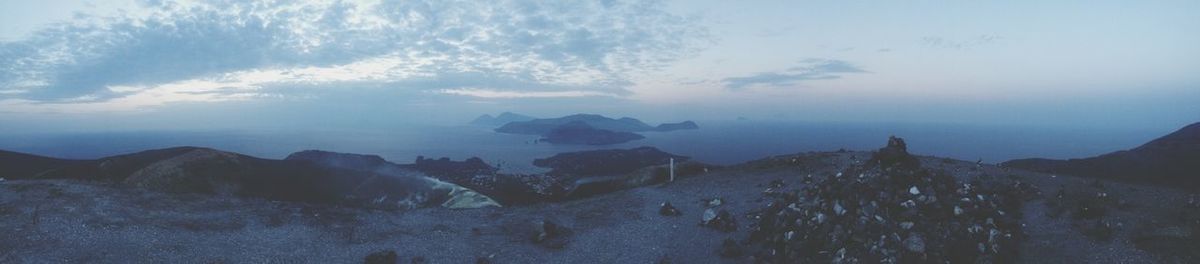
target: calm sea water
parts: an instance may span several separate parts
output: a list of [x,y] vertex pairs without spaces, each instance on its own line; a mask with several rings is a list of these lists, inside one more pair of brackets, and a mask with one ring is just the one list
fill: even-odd
[[490,127],[472,126],[433,126],[390,131],[222,131],[190,132],[168,131],[42,134],[14,134],[0,136],[0,149],[64,158],[86,159],[173,146],[202,146],[267,158],[280,159],[293,152],[310,149],[379,155],[393,162],[409,163],[419,155],[460,159],[477,156],[510,172],[534,172],[542,170],[529,165],[533,159],[551,156],[557,153],[582,150],[654,146],[668,152],[692,157],[703,162],[726,165],[777,155],[811,151],[854,150],[871,150],[883,146],[890,134],[905,138],[912,153],[996,163],[1011,159],[1033,157],[1064,158],[1085,157],[1133,147],[1172,131],[1114,130],[1055,129],[935,124],[887,124],[738,121],[700,122],[700,130],[642,133],[648,138],[623,144],[604,146],[561,146],[531,143],[538,137],[493,133]]

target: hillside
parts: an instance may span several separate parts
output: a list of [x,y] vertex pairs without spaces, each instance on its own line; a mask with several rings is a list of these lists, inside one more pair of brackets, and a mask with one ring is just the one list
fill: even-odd
[[656,148],[643,146],[636,148],[624,150],[615,149],[561,153],[551,157],[533,160],[533,165],[553,169],[548,174],[561,175],[590,176],[595,175],[612,175],[629,173],[645,167],[668,164],[672,158],[678,163],[682,163],[688,160],[688,157],[676,155],[662,151]]
[[385,175],[371,171],[353,170],[294,160],[270,160],[211,149],[194,147],[166,148],[85,161],[72,162],[56,168],[46,170],[32,177],[38,179],[67,179],[99,182],[169,193],[191,193],[224,196],[258,197],[271,200],[352,205],[383,208],[411,208],[433,206],[466,207],[495,206],[494,202],[461,187],[431,179],[423,175]]
[[[399,212],[305,203],[275,202],[242,197],[168,193],[111,186],[94,181],[48,180],[7,181],[0,184],[0,252],[0,263],[18,263],[51,260],[66,262],[270,262],[347,263],[362,262],[366,257],[396,254],[399,263],[589,263],[599,259],[619,263],[776,263],[856,261],[991,263],[1196,263],[1200,244],[1192,231],[1200,227],[1200,206],[1193,194],[1173,189],[1037,173],[963,161],[908,155],[897,140],[878,152],[816,152],[776,156],[680,178],[674,182],[629,189],[561,202],[462,210],[430,208]],[[417,166],[441,166],[442,160],[423,160]]]
[[1020,159],[1002,163],[1003,166],[1057,174],[1073,175],[1161,185],[1196,189],[1200,187],[1200,135],[1200,123],[1195,123],[1135,148],[1087,158],[1063,160],[1043,159]]
[[14,152],[0,150],[0,177],[5,177],[8,179],[28,179],[46,171],[79,162],[75,160],[69,160],[46,157],[29,154]]

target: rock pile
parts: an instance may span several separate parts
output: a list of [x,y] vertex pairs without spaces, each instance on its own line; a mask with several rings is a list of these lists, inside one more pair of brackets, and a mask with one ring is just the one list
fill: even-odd
[[877,151],[868,162],[870,164],[877,164],[881,167],[886,168],[891,168],[912,169],[921,166],[918,160],[907,152],[907,146],[905,142],[902,138],[891,136],[886,146]]
[[908,154],[903,139],[892,137],[885,148],[879,150],[867,164],[845,170],[832,177],[816,180],[800,189],[785,191],[782,183],[772,183],[771,188],[777,191],[765,192],[770,201],[765,208],[750,214],[751,230],[745,243],[757,247],[752,256],[756,262],[777,263],[976,263],[1007,262],[1015,253],[1017,240],[1021,237],[1018,212],[1026,194],[1030,192],[1031,185],[1018,182],[1003,183],[976,181],[969,183],[960,183],[950,175],[921,168],[917,158]]

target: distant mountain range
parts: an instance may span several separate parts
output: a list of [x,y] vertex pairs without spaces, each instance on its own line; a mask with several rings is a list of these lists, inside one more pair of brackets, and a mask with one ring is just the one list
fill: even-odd
[[1014,160],[1002,163],[1003,166],[1050,173],[1102,178],[1189,188],[1200,188],[1200,123],[1194,123],[1167,135],[1130,150],[1119,151],[1089,158],[1062,160],[1034,158]]

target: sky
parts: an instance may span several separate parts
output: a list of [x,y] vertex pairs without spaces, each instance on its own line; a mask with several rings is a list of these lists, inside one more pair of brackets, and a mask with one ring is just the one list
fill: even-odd
[[228,129],[390,128],[418,124],[459,124],[481,114],[508,111],[548,117],[582,112],[635,117],[650,121],[759,119],[809,121],[949,123],[1026,126],[1172,129],[1200,120],[1200,1],[748,1],[501,1],[167,1],[149,0],[71,1],[0,1],[0,132]]

